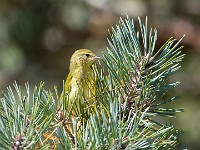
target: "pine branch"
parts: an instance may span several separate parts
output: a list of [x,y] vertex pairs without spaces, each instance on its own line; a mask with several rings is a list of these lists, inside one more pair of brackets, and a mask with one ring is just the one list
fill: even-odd
[[[13,85],[16,91],[13,91],[11,87],[8,87],[8,94],[2,93],[3,97],[0,102],[0,109],[1,113],[0,118],[1,125],[0,129],[1,135],[0,145],[2,145],[2,148],[9,149],[26,149],[36,147],[44,146],[40,138],[42,137],[43,133],[45,133],[52,120],[52,115],[48,115],[49,110],[51,106],[52,101],[49,99],[47,103],[43,104],[41,96],[45,93],[42,89],[43,85],[40,85],[39,89],[35,88],[32,98],[29,94],[29,86],[26,82],[26,94],[22,94],[21,87],[19,87],[16,82]],[[29,106],[32,101],[32,107]]]
[[[124,147],[128,148],[129,146],[132,148],[145,148],[153,147],[156,149],[167,147],[173,147],[177,142],[176,140],[177,136],[173,139],[168,137],[173,135],[180,135],[174,133],[182,133],[175,130],[173,126],[168,127],[160,123],[153,120],[152,116],[158,116],[173,117],[178,112],[182,112],[183,108],[172,108],[170,109],[162,108],[162,105],[180,99],[179,95],[165,100],[166,93],[171,89],[177,86],[180,82],[168,83],[169,77],[180,68],[180,63],[184,56],[181,51],[182,47],[178,46],[182,38],[176,43],[172,37],[157,51],[155,49],[157,38],[157,33],[156,29],[148,31],[147,19],[144,26],[139,18],[140,31],[135,29],[134,21],[127,16],[127,20],[120,19],[119,25],[113,27],[108,40],[109,45],[108,50],[108,54],[104,54],[102,61],[106,64],[108,73],[107,77],[102,78],[102,76],[96,68],[96,73],[98,77],[97,98],[100,97],[99,101],[101,101],[107,105],[109,100],[109,107],[115,101],[119,102],[118,107],[119,114],[115,116],[120,122],[119,116],[123,116],[122,122],[125,123],[129,122],[126,117],[134,117],[135,115],[139,118],[142,118],[139,114],[143,114],[142,120],[147,120],[148,124],[146,128],[141,122],[133,128],[140,130],[147,130],[148,133],[152,134],[151,129],[154,133],[166,133],[162,135],[162,140],[160,140],[160,135],[157,137],[153,137],[142,134],[143,136],[137,139],[138,140],[145,144],[133,146],[133,143]],[[133,134],[126,139],[134,139],[137,134]],[[107,71],[101,68],[103,73]],[[148,136],[148,142],[144,140]],[[107,108],[108,113],[111,108]],[[133,141],[128,140],[129,144]],[[143,44],[139,44],[141,40]],[[109,143],[110,147],[113,144]],[[119,139],[123,140],[120,136]],[[100,86],[104,85],[103,88]],[[157,140],[160,142],[155,142]],[[150,141],[155,141],[151,143]]]
[[[94,65],[95,87],[95,93],[92,98],[96,100],[95,104],[89,105],[80,103],[84,97],[80,95],[74,98],[74,103],[69,100],[69,94],[66,94],[64,86],[61,97],[56,88],[54,92],[44,90],[44,83],[41,83],[39,87],[35,87],[33,92],[29,89],[29,85],[25,83],[25,92],[14,82],[14,88],[8,87],[8,93],[2,93],[2,97],[0,103],[0,146],[4,149],[87,149],[167,149],[174,147],[177,143],[177,139],[183,131],[177,131],[172,124],[163,124],[155,120],[153,116],[170,117],[174,117],[177,112],[182,112],[183,108],[165,108],[164,105],[178,100],[181,96],[176,96],[166,99],[166,94],[172,89],[177,86],[180,82],[169,83],[170,76],[176,72],[180,67],[180,63],[185,55],[181,53],[182,46],[178,46],[183,38],[177,41],[171,37],[160,49],[156,50],[157,33],[156,29],[149,29],[147,17],[144,24],[139,18],[139,29],[137,30],[135,26],[134,21],[127,16],[126,20],[120,19],[119,24],[112,28],[108,40],[108,53],[103,54],[103,58],[99,62],[99,64]],[[71,116],[73,110],[79,116]],[[83,99],[86,103],[91,100]],[[69,109],[69,103],[73,104]]]

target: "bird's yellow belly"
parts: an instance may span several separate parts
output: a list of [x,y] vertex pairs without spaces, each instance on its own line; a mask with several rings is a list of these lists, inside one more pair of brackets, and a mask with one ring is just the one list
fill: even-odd
[[69,94],[71,103],[73,104],[74,102],[75,107],[79,108],[80,104],[82,105],[83,104],[88,107],[88,106],[93,104],[94,100],[93,101],[94,97],[94,88],[92,82],[94,82],[90,79],[82,79],[82,80],[80,79],[72,78],[70,92]]

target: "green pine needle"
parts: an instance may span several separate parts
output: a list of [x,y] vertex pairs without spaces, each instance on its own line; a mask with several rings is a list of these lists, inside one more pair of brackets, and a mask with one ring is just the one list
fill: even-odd
[[[163,124],[158,121],[154,120],[154,116],[167,117],[174,117],[178,112],[182,112],[183,108],[165,108],[165,105],[180,99],[180,96],[173,96],[170,98],[166,98],[166,94],[168,93],[179,84],[179,82],[169,83],[170,76],[176,72],[181,66],[180,64],[185,55],[181,51],[183,47],[179,45],[182,39],[177,41],[171,37],[160,49],[156,49],[157,34],[157,30],[148,27],[148,23],[147,16],[144,24],[139,17],[139,29],[137,29],[133,20],[128,15],[126,19],[120,18],[119,24],[111,28],[110,35],[108,39],[108,52],[104,54],[102,59],[94,67],[94,74],[96,78],[95,91],[94,99],[96,100],[96,105],[88,107],[80,103],[81,107],[77,108],[74,104],[68,111],[69,95],[65,94],[65,90],[63,85],[63,93],[59,94],[55,86],[55,92],[48,91],[44,89],[44,84],[42,81],[39,86],[31,90],[28,83],[25,83],[25,88],[22,88],[15,83],[7,88],[7,92],[2,92],[2,97],[0,103],[0,147],[4,149],[84,149],[92,150],[97,149],[169,149],[174,147],[177,143],[178,138],[182,133],[182,131],[177,131],[173,125]],[[77,111],[80,116],[76,116],[74,120],[70,119],[72,111]],[[81,100],[82,97],[76,97],[75,100]],[[68,130],[69,125],[73,131]]]

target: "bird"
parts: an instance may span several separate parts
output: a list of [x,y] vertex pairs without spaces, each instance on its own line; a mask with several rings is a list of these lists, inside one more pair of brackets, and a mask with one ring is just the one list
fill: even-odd
[[[58,111],[58,120],[63,123],[62,124],[64,128],[67,133],[69,138],[72,142],[73,146],[75,146],[73,121],[78,117],[79,117],[78,123],[76,128],[79,130],[84,118],[85,119],[87,119],[90,114],[92,109],[89,108],[95,108],[95,87],[94,89],[95,78],[92,66],[94,63],[96,59],[100,58],[95,55],[91,50],[85,49],[79,49],[74,52],[70,60],[69,73],[67,77],[64,85],[64,89],[60,97],[60,105]],[[52,132],[43,134],[43,135],[46,139],[43,141],[54,140],[57,138],[54,135],[55,130]],[[67,111],[67,113],[64,113],[61,106],[66,104],[67,105],[65,111]],[[76,133],[80,133],[80,131]],[[66,101],[68,102],[63,102]]]
[[67,109],[69,110],[72,108],[71,114],[73,117],[81,115],[83,116],[85,115],[86,117],[86,109],[91,106],[89,105],[94,105],[95,102],[94,77],[92,66],[94,63],[96,59],[100,58],[95,55],[91,50],[85,49],[80,49],[76,51],[75,51],[70,60],[69,73],[65,82],[64,89],[65,87],[65,94],[68,94],[68,105]]
[[[79,130],[84,119],[87,119],[92,112],[95,108],[95,90],[94,85],[95,81],[94,76],[92,65],[93,65],[96,59],[100,58],[95,55],[91,50],[85,49],[79,49],[74,52],[70,60],[69,73],[65,82],[64,87],[64,92],[62,93],[60,98],[61,104],[67,104],[66,108],[68,119],[64,121],[62,116],[63,112],[59,110],[59,114],[58,116],[59,120],[63,122],[63,124],[64,128],[73,144],[75,144],[74,137],[74,130],[73,123],[76,119],[78,116],[78,123],[76,128]],[[64,93],[67,98],[65,99],[63,98]],[[63,102],[64,100],[68,102]]]

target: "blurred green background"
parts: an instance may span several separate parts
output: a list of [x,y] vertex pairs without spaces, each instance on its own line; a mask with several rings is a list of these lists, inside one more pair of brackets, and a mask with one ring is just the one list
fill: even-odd
[[200,111],[199,107],[200,103],[199,99],[200,95],[200,71],[199,67],[200,61],[200,0],[151,0],[153,1],[143,0],[0,0],[0,89],[5,91],[7,86],[12,84],[15,79],[19,85],[23,85],[27,81],[32,85],[38,85],[41,80],[45,82],[46,88],[53,90],[53,85],[58,85],[58,89],[62,90],[62,82],[66,77],[68,73],[69,58],[75,50],[82,48],[92,49],[96,54],[101,56],[101,52],[106,50],[107,45],[108,30],[119,21],[119,17],[126,17],[126,13],[137,22],[137,16],[143,17],[148,16],[150,26],[158,29],[158,37],[157,48],[159,48],[168,38],[172,36],[178,39],[185,34],[186,36],[182,42],[185,47],[183,52],[187,54],[182,65],[183,67],[171,78],[182,82],[172,93],[180,95],[183,97],[180,101],[173,104],[173,107],[185,107],[185,112],[177,115],[177,119],[171,119],[168,121],[175,122],[177,129],[183,129],[185,133],[180,139],[180,143],[177,148],[188,148],[195,149],[200,147]]

